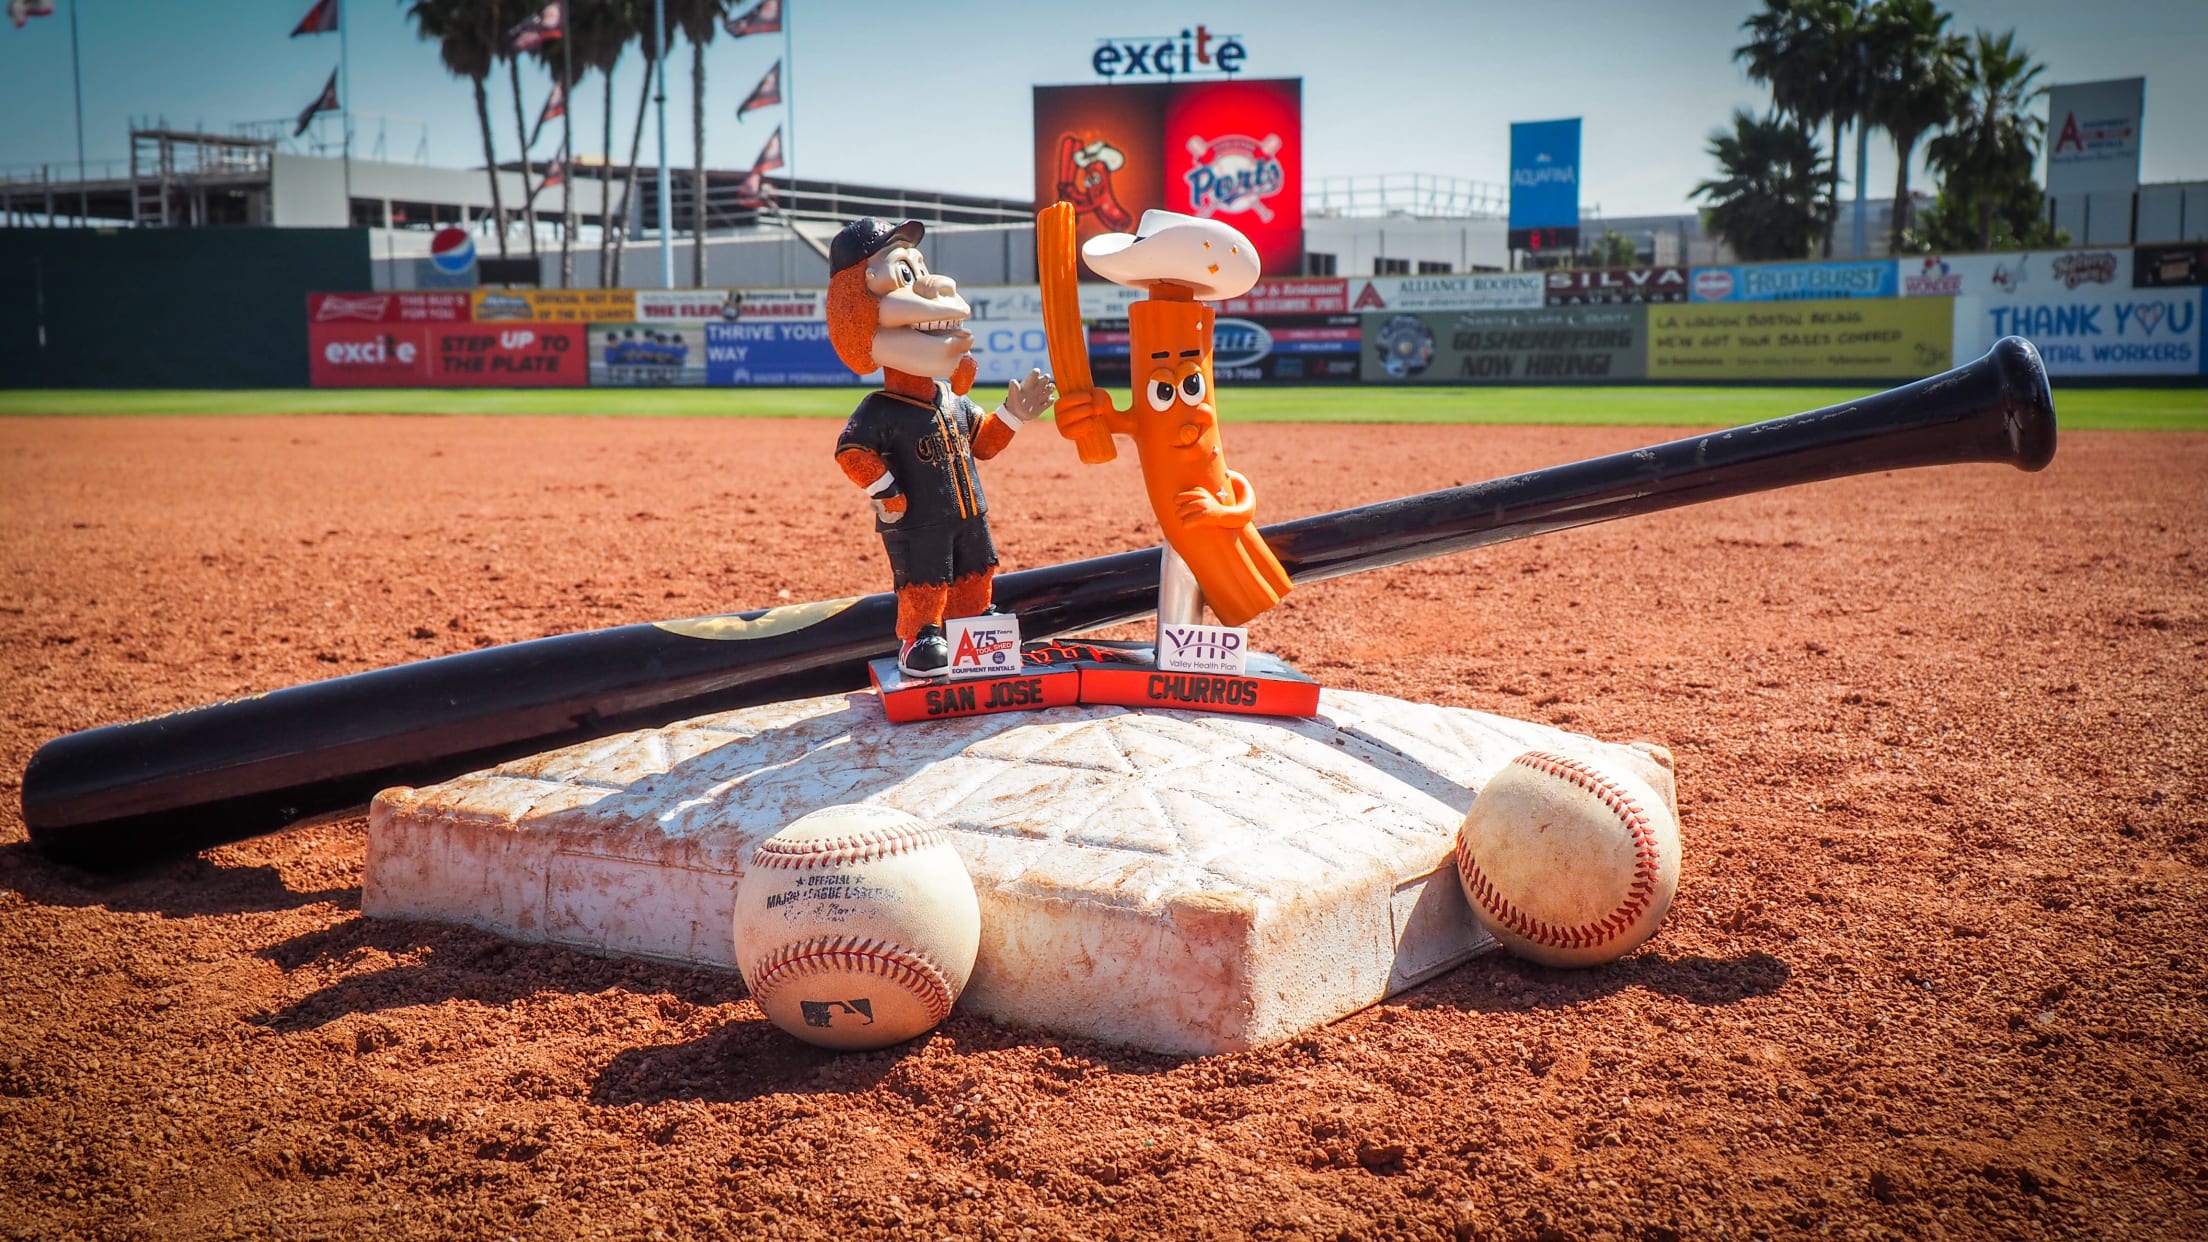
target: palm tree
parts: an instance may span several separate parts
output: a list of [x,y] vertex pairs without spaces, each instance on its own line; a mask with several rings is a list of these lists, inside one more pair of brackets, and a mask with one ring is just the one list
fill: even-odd
[[671,24],[678,26],[693,48],[693,97],[694,161],[692,199],[693,217],[693,287],[704,286],[706,265],[705,242],[708,218],[705,142],[705,50],[728,15],[731,0],[668,0],[667,11]]
[[2032,233],[2035,218],[2044,230],[2043,210],[2032,175],[2046,122],[2027,108],[2048,90],[2036,82],[2044,70],[2025,49],[2016,46],[2014,30],[1997,37],[1979,30],[1962,64],[1966,94],[1949,130],[1932,139],[1927,148],[1928,163],[1942,175],[1942,216],[1949,229],[1967,225],[1975,249],[1993,249],[1997,231],[2021,238]]
[[571,41],[574,34],[574,14],[571,6],[563,38],[540,44],[534,51],[535,57],[544,67],[562,94],[560,160],[562,164],[561,289],[571,287],[573,282],[573,237],[576,221],[573,197],[575,178],[572,118],[575,104],[574,87],[591,68],[587,57],[579,57]]
[[533,179],[533,163],[530,151],[530,129],[525,114],[519,70],[520,55],[509,46],[501,29],[495,45],[498,57],[507,63],[517,132],[517,141],[521,150],[520,170],[525,201],[524,214],[529,240],[531,257],[541,262],[541,257],[534,200],[537,187]]
[[1884,129],[1891,137],[1899,160],[1890,235],[1890,251],[1900,253],[1912,224],[1911,169],[1916,144],[1927,133],[1945,126],[1958,112],[1965,99],[1964,63],[1970,54],[1968,41],[1945,30],[1951,17],[1930,0],[1880,0],[1870,14],[1866,32],[1874,68],[1866,119]]
[[1750,41],[1734,51],[1734,59],[1746,62],[1749,78],[1770,85],[1776,109],[1812,128],[1829,123],[1832,140],[1823,253],[1831,256],[1840,176],[1839,158],[1845,126],[1860,119],[1867,90],[1860,41],[1866,16],[1859,0],[1765,0],[1766,8],[1743,23]]
[[1806,258],[1816,241],[1828,202],[1819,195],[1823,159],[1813,130],[1798,118],[1774,114],[1759,120],[1744,110],[1735,110],[1732,132],[1713,131],[1708,149],[1721,169],[1719,178],[1698,184],[1691,195],[1712,202],[1705,214],[1705,227],[1732,247],[1740,259],[1752,261]]
[[619,211],[620,221],[613,245],[611,286],[618,287],[622,284],[622,269],[628,230],[632,223],[637,185],[637,167],[645,121],[649,109],[661,52],[669,41],[670,30],[657,28],[654,22],[654,5],[647,0],[639,0],[630,7],[631,33],[636,40],[645,63],[629,153],[623,194]]
[[610,250],[614,226],[611,211],[614,74],[628,42],[634,33],[633,0],[582,0],[574,6],[571,28],[576,58],[600,73],[603,94],[600,181],[601,224],[598,271],[600,287],[608,287]]
[[440,60],[449,73],[471,81],[482,140],[500,257],[508,258],[505,211],[487,101],[486,80],[494,62],[499,33],[497,0],[412,0],[408,13],[422,39],[438,41]]

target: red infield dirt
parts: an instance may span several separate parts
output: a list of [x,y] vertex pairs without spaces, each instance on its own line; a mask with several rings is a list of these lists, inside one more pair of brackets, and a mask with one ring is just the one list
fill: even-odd
[[[2043,475],[1984,465],[1864,477],[1635,519],[1300,589],[1255,635],[1330,684],[1473,707],[1675,750],[1686,855],[1677,904],[1658,938],[1612,967],[1563,973],[1492,956],[1306,1037],[1260,1052],[1195,1059],[1150,1055],[957,1016],[932,1038],[875,1055],[830,1056],[771,1029],[735,977],[514,945],[466,929],[362,919],[363,819],[298,829],[115,880],[54,868],[23,844],[19,775],[36,744],[63,732],[352,671],[562,631],[882,589],[888,576],[824,422],[329,417],[0,422],[0,644],[8,693],[0,735],[0,1234],[12,1237],[1477,1237],[1512,1238],[2208,1236],[2208,972],[2201,949],[2208,854],[2208,436],[2072,434]],[[1647,444],[1647,429],[1235,427],[1229,439],[1268,521]],[[1069,444],[1038,427],[985,472],[1007,566],[1042,564],[1153,541],[1133,463],[1082,468]]]

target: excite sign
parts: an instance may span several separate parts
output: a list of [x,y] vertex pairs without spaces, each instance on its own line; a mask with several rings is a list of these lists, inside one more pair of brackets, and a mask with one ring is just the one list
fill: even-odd
[[1200,23],[1192,29],[1182,29],[1177,36],[1156,36],[1100,39],[1091,57],[1091,67],[1098,76],[1108,79],[1149,76],[1167,77],[1214,72],[1231,75],[1239,71],[1247,53],[1239,35],[1214,36]]

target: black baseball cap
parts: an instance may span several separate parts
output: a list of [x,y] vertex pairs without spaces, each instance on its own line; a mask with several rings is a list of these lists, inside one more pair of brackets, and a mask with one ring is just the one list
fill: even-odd
[[921,222],[910,220],[895,224],[873,217],[862,217],[845,226],[832,240],[830,248],[831,273],[839,272],[863,262],[893,244],[918,245],[925,231]]

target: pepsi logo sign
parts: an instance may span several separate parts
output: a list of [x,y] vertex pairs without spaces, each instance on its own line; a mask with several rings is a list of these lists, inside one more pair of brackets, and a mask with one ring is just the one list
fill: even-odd
[[469,271],[476,265],[477,255],[471,235],[462,228],[448,226],[437,231],[431,241],[431,261],[438,270],[447,274],[460,275]]

